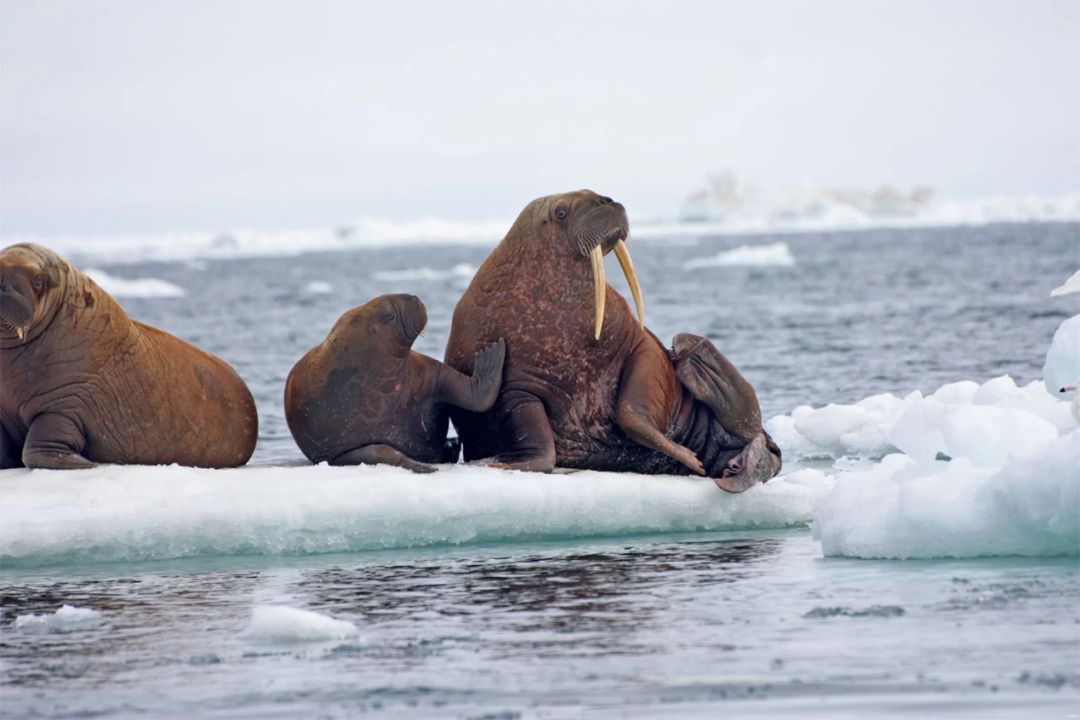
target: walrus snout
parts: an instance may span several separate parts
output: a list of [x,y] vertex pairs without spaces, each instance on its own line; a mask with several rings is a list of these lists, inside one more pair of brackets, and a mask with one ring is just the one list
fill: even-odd
[[759,483],[764,483],[779,473],[781,466],[780,450],[763,431],[756,436],[739,454],[729,460],[723,470],[721,476],[713,479],[716,485],[727,492],[740,493]]
[[644,328],[644,303],[640,285],[626,242],[629,236],[629,222],[624,207],[610,198],[590,193],[592,199],[575,217],[572,227],[572,235],[581,254],[589,257],[593,272],[595,312],[594,335],[598,341],[602,331],[606,302],[606,275],[602,257],[608,252],[614,251],[629,285],[637,309],[640,327]]
[[13,267],[8,263],[0,262],[0,331],[5,335],[15,335],[20,341],[24,338],[32,323],[35,309],[33,287],[26,269],[21,267]]

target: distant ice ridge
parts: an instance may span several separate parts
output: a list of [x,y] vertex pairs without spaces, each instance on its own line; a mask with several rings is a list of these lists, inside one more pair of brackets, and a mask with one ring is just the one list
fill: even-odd
[[167,281],[155,278],[135,279],[127,279],[111,275],[100,269],[90,268],[83,272],[104,290],[114,297],[131,298],[173,298],[182,297],[186,294],[183,288]]
[[309,554],[439,545],[706,530],[765,529],[807,525],[818,502],[832,484],[812,478],[776,479],[740,495],[725,494],[708,479],[594,472],[543,475],[464,465],[444,466],[433,475],[417,475],[390,466],[343,468],[322,465],[211,470],[178,467],[103,466],[83,471],[0,470],[0,564],[11,567],[101,561],[131,561],[214,555]]
[[741,245],[735,248],[722,251],[713,256],[695,258],[685,263],[683,269],[742,266],[773,266],[790,267],[795,265],[795,258],[787,244],[782,242],[768,244],[756,245]]
[[27,614],[17,616],[13,624],[13,628],[18,631],[41,633],[69,633],[98,627],[105,622],[103,614],[95,610],[65,604],[53,613]]
[[[494,246],[512,226],[513,218],[478,221],[439,220],[391,221],[365,218],[341,227],[271,231],[193,232],[149,235],[20,237],[5,238],[3,243],[38,242],[80,262],[182,261],[197,258],[229,258],[286,256],[374,247],[441,244]],[[807,198],[801,192],[765,202],[753,202],[713,217],[706,216],[692,221],[641,220],[631,216],[631,240],[642,240],[757,233],[815,231],[895,227],[929,227],[1014,222],[1080,221],[1080,192],[1051,197],[1004,197],[967,201],[935,201],[889,213],[876,210],[867,211],[862,204],[842,198],[822,201],[817,195]]]
[[286,643],[327,641],[351,638],[358,635],[358,628],[351,622],[336,619],[314,611],[286,606],[263,604],[254,607],[250,623],[242,634],[244,638],[257,642],[270,643]]

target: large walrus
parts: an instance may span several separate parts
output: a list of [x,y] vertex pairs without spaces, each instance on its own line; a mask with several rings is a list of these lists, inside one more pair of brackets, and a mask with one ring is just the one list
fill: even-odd
[[415,295],[383,295],[343,314],[323,342],[310,350],[293,368],[286,382],[284,407],[288,425],[300,449],[310,461],[342,465],[385,463],[400,466],[416,472],[431,472],[436,469],[427,463],[456,462],[460,453],[457,440],[447,443],[448,406],[483,412],[494,404],[502,379],[505,345],[499,337],[469,358],[473,368],[470,377],[410,348],[427,323],[427,309]]
[[[450,414],[463,442],[466,460],[495,457],[500,467],[547,472],[557,466],[648,473],[709,475],[723,489],[736,493],[778,474],[781,451],[763,431],[757,398],[752,387],[706,338],[683,334],[676,337],[671,353],[643,326],[643,300],[627,247],[628,221],[622,205],[588,190],[536,199],[523,210],[509,232],[482,265],[456,307],[445,362],[463,372],[470,371],[475,350],[501,336],[507,341],[505,378],[497,402],[490,412],[473,413],[452,409]],[[603,255],[615,250],[636,301],[640,322],[634,319],[625,300],[605,282]]]
[[167,333],[132,320],[109,294],[54,252],[38,245],[18,244],[0,251],[0,467],[68,469],[92,467],[94,463],[169,464],[210,467],[233,467],[246,463],[255,448],[258,422],[253,397],[245,384],[229,364]]

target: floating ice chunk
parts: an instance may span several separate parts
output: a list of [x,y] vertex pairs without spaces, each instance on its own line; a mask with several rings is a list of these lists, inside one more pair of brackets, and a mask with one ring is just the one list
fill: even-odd
[[950,462],[917,463],[902,455],[890,455],[869,471],[841,473],[831,494],[820,503],[814,521],[814,537],[821,541],[824,555],[875,558],[975,557],[1008,555],[1049,556],[1080,555],[1080,429],[1013,458],[1000,468],[978,467],[964,457]]
[[309,294],[320,295],[333,293],[333,284],[323,281],[311,281],[305,286],[304,291]]
[[90,608],[82,608],[65,604],[53,613],[18,615],[13,624],[14,629],[28,632],[51,633],[67,633],[94,628],[104,624],[103,614]]
[[1046,391],[1056,398],[1071,400],[1071,395],[1066,395],[1059,392],[1061,388],[1076,383],[1080,378],[1080,315],[1075,315],[1062,322],[1054,334],[1042,371]]
[[454,278],[463,279],[471,279],[478,269],[474,266],[466,263],[461,263],[447,269],[438,269],[427,267],[377,272],[372,275],[372,279],[379,281],[436,281]]
[[1080,292],[1080,270],[1078,270],[1067,280],[1060,286],[1056,288],[1050,293],[1052,297],[1062,296],[1068,294]]
[[278,643],[311,642],[336,640],[356,637],[359,629],[351,622],[336,619],[318,612],[286,606],[268,605],[258,605],[253,610],[251,622],[242,634],[246,638],[257,642]]
[[[1012,452],[1021,452],[1049,438],[1048,425],[1054,427],[1059,435],[1070,431],[1076,426],[1066,405],[1047,395],[1038,381],[1019,388],[1010,376],[1000,376],[980,385],[971,381],[946,384],[926,398],[916,390],[902,399],[890,394],[875,395],[852,405],[829,405],[823,408],[798,407],[789,415],[770,418],[764,425],[784,452],[786,461],[813,458],[837,458],[850,455],[869,457],[881,456],[898,449],[919,461],[932,461],[942,453],[950,456],[969,455],[977,459],[986,455],[977,448],[979,442],[994,442],[996,448],[988,451],[995,459],[986,461],[998,465]],[[949,427],[949,439],[943,432],[947,423]],[[965,433],[965,422],[971,428]]]
[[1012,455],[1029,452],[1058,437],[1057,427],[1027,411],[986,406],[963,406],[958,407],[947,407],[942,416],[941,435],[945,441],[942,451],[951,457],[967,457],[973,464],[985,467],[999,467]]
[[760,245],[742,245],[732,249],[723,251],[714,256],[695,258],[685,262],[683,266],[686,270],[701,268],[743,266],[773,266],[790,267],[795,265],[795,258],[787,244],[783,242]]
[[114,297],[141,298],[176,298],[185,296],[183,288],[164,280],[154,278],[134,279],[129,279],[113,276],[100,269],[90,268],[83,272],[104,290]]
[[974,396],[980,388],[979,384],[972,381],[961,381],[943,385],[927,399],[938,403],[949,404],[964,404],[972,402]]
[[882,394],[869,397],[853,405],[833,404],[817,409],[806,406],[797,407],[789,416],[775,416],[765,423],[765,427],[784,452],[786,459],[796,460],[804,458],[831,457],[835,458],[847,455],[881,456],[895,449],[888,437],[890,430],[898,418],[908,406],[923,399],[917,392],[902,399],[890,394]]

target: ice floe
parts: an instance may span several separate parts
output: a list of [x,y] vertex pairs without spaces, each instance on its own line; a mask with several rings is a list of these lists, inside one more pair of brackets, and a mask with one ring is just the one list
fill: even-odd
[[17,616],[13,624],[15,630],[38,633],[69,633],[98,627],[105,622],[104,616],[98,611],[88,608],[83,608],[65,604],[53,613],[26,614]]
[[1057,556],[1080,554],[1080,428],[1025,453],[1014,455],[1001,467],[980,466],[966,457],[945,461],[920,462],[901,454],[890,455],[872,469],[839,474],[834,490],[822,501],[815,516],[814,535],[821,542],[824,555],[869,558],[901,558],[983,557],[996,555]]
[[185,290],[177,285],[161,279],[151,278],[129,279],[111,275],[103,270],[95,268],[85,269],[84,273],[88,276],[104,290],[114,297],[129,298],[176,298],[185,296]]
[[466,263],[461,263],[442,270],[428,267],[422,267],[398,270],[382,271],[373,273],[372,279],[379,281],[436,281],[454,278],[465,279],[471,279],[477,271],[477,267]]
[[262,604],[254,607],[249,625],[242,634],[244,638],[255,642],[274,643],[317,642],[352,638],[358,636],[358,629],[355,624],[313,611],[287,606]]
[[769,266],[791,267],[796,264],[795,258],[787,244],[782,242],[768,244],[756,245],[743,245],[727,250],[722,251],[713,256],[695,258],[684,263],[684,269],[692,269],[716,267],[750,266],[754,267]]
[[1061,323],[1054,335],[1043,366],[1043,375],[1046,392],[1057,395],[1061,388],[1080,381],[1080,315],[1075,315]]
[[332,284],[324,281],[311,281],[305,285],[304,292],[315,295],[323,295],[332,293],[334,288]]
[[394,467],[250,466],[226,471],[179,467],[105,466],[80,471],[0,470],[0,528],[0,562],[9,567],[101,561],[131,561],[214,555],[329,553],[438,545],[706,530],[762,529],[806,526],[818,501],[832,485],[823,475],[806,474],[792,479],[778,478],[738,496],[725,494],[708,479],[590,472],[543,475],[459,464],[446,466],[433,475],[416,475]]

